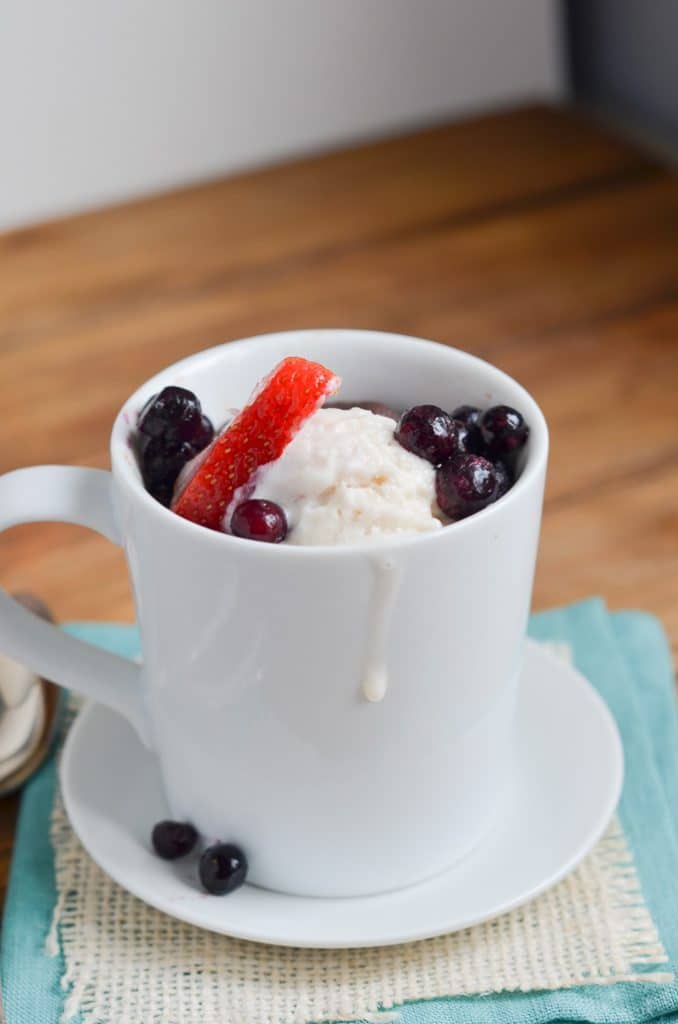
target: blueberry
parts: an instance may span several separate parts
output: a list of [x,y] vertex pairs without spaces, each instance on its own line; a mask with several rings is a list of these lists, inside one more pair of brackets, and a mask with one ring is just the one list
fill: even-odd
[[186,463],[198,453],[191,444],[185,442],[167,441],[163,438],[148,437],[141,435],[139,441],[139,454],[143,481],[146,488],[156,499],[169,507],[175,482],[179,473]]
[[148,401],[140,412],[137,423],[139,432],[151,438],[162,438],[167,441],[192,443],[202,440],[205,430],[200,403],[195,394],[187,389],[176,386],[168,386]]
[[438,469],[436,476],[436,495],[439,506],[445,515],[454,520],[462,519],[484,508],[497,499],[498,483],[494,465],[483,457],[471,454],[461,454]]
[[487,450],[479,424],[482,413],[480,409],[474,406],[466,405],[460,405],[451,414],[452,418],[459,424],[460,442],[460,450],[475,454],[485,455]]
[[400,418],[395,433],[396,440],[407,450],[438,466],[450,459],[460,450],[457,424],[444,410],[434,405],[420,405],[407,410]]
[[147,490],[159,501],[166,506],[170,505],[177,477],[184,465],[209,444],[214,436],[214,430],[209,418],[202,413],[199,400],[191,391],[175,386],[168,386],[148,400],[138,415],[137,424],[136,447],[143,479]]
[[[154,405],[159,396],[157,392],[149,397],[138,413],[136,419],[137,429],[139,429],[141,424],[145,421],[147,415]],[[149,425],[152,425],[152,416]]]
[[214,438],[215,431],[211,421],[205,414],[201,414],[201,419],[200,428],[195,433],[193,438],[190,443],[197,453],[201,451],[211,443]]
[[199,867],[200,880],[204,888],[211,894],[220,895],[228,894],[241,886],[245,881],[248,869],[248,863],[245,855],[239,847],[234,844],[219,842],[207,848],[201,856]]
[[480,425],[490,458],[513,457],[525,444],[529,435],[529,428],[520,413],[511,407],[504,405],[498,405],[490,408],[483,414]]
[[186,855],[194,848],[198,838],[197,830],[191,824],[168,820],[163,820],[155,825],[152,832],[152,844],[156,853],[162,858],[168,860],[173,860]]
[[467,424],[461,421],[454,420],[457,428],[458,444],[458,449],[459,453],[467,453],[483,455],[487,454],[486,446],[479,428],[475,426]]
[[501,497],[509,491],[513,484],[514,480],[511,471],[506,464],[500,460],[495,460],[494,465],[495,475],[497,479],[497,498]]
[[469,426],[479,426],[480,420],[482,415],[481,410],[477,407],[470,405],[463,404],[455,408],[451,413],[452,418]]
[[263,499],[248,499],[237,506],[232,516],[231,523],[231,531],[234,535],[244,539],[260,541],[271,543],[281,543],[287,535],[287,520],[284,510],[274,502]]

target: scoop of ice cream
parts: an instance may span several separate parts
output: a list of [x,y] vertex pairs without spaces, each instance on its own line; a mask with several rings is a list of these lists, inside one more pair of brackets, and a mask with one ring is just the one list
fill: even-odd
[[277,460],[260,469],[252,497],[268,499],[281,505],[287,514],[289,529],[287,543],[302,545],[338,545],[432,531],[441,528],[435,503],[435,470],[429,463],[401,447],[395,439],[393,420],[359,408],[346,409],[320,409],[309,419]]

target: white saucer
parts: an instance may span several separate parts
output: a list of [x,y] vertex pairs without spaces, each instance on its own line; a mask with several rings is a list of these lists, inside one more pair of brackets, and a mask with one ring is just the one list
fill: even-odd
[[530,899],[559,880],[577,864],[601,836],[615,809],[622,783],[623,757],[618,731],[608,709],[587,681],[567,664],[533,642],[527,646],[518,713],[518,779],[513,804],[488,838],[464,861],[435,879],[394,893],[358,899],[318,899],[287,896],[247,885],[229,897],[206,896],[197,883],[196,856],[169,865],[152,854],[148,840],[153,823],[168,815],[155,762],[122,718],[98,705],[85,709],[71,730],[62,759],[61,778],[66,808],[74,829],[94,860],[115,880],[145,902],[184,921],[231,936],[280,945],[320,947],[351,947],[394,944],[450,932],[496,916]]

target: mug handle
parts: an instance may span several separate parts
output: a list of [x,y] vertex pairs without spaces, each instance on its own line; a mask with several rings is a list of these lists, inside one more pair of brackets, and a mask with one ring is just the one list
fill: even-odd
[[[80,641],[34,615],[0,590],[0,649],[38,674],[119,712],[132,724],[144,743],[148,745],[148,723],[142,699],[140,667],[129,660]],[[65,522],[90,528],[117,544],[122,543],[113,508],[111,473],[102,470],[61,466],[36,466],[17,470],[0,477],[0,531],[27,522]]]

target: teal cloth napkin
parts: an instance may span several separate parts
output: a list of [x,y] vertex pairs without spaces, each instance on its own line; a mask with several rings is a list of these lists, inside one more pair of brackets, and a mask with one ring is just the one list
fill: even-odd
[[[538,640],[568,643],[576,664],[601,693],[617,720],[625,748],[626,774],[619,814],[634,854],[645,898],[670,959],[666,968],[678,973],[678,733],[671,658],[661,626],[653,617],[637,612],[608,613],[600,600],[593,599],[573,606],[533,616],[529,632]],[[57,1024],[63,1011],[63,994],[59,984],[63,966],[60,957],[47,957],[44,947],[55,900],[52,851],[49,840],[49,820],[56,782],[55,764],[50,760],[28,785],[23,796],[2,933],[0,969],[7,1024]],[[621,983],[609,986],[589,986],[553,992],[504,993],[413,1002],[400,1008],[401,1024],[548,1024],[552,1022],[589,1021],[593,1024],[640,1024],[647,1021],[678,1022],[678,983],[665,984]],[[82,639],[131,657],[138,653],[138,635],[133,627],[90,623],[72,625],[68,630]]]

